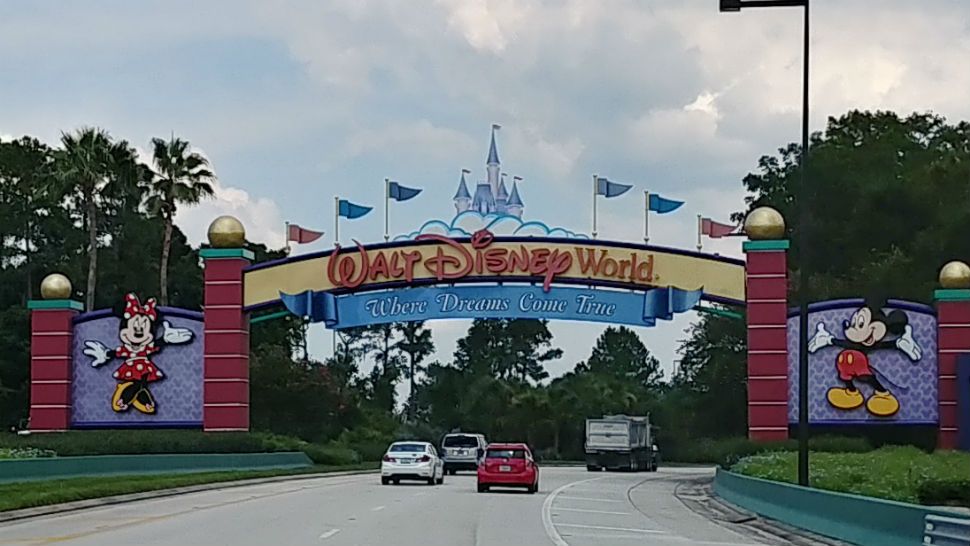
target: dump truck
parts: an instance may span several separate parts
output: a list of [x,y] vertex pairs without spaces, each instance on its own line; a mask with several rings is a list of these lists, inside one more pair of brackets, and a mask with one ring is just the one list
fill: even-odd
[[660,453],[653,439],[653,432],[648,416],[609,415],[604,418],[586,419],[585,455],[586,454],[587,471],[614,470],[641,471],[657,471]]

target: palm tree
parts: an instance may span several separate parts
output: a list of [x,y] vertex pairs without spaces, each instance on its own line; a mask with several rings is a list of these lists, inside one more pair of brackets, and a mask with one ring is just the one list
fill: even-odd
[[416,376],[421,367],[422,361],[434,352],[435,348],[431,335],[431,331],[425,328],[423,320],[414,322],[395,323],[394,328],[401,334],[401,339],[395,344],[395,348],[409,356],[409,365],[407,371],[410,381],[410,387],[407,410],[408,421],[412,421],[415,415],[416,403]]
[[99,212],[109,205],[115,197],[129,189],[120,187],[125,184],[137,184],[137,177],[127,176],[128,169],[134,165],[134,152],[124,140],[115,142],[105,130],[98,128],[84,127],[72,133],[62,133],[61,142],[63,148],[55,152],[55,169],[62,184],[67,202],[73,206],[74,212],[80,216],[82,226],[88,234],[88,267],[85,300],[86,309],[90,311],[94,307],[97,275]]
[[168,142],[159,138],[152,139],[155,174],[146,204],[150,213],[161,217],[164,223],[164,231],[160,267],[160,304],[168,305],[168,266],[173,228],[173,219],[179,204],[191,205],[199,203],[202,199],[211,197],[215,194],[209,181],[214,180],[214,175],[209,169],[209,161],[196,152],[189,152],[189,142],[173,137]]

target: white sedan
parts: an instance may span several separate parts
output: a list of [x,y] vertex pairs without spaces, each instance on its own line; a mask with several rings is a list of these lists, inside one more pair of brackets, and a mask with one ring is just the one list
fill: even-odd
[[429,485],[442,484],[444,477],[444,464],[433,445],[427,442],[415,441],[402,441],[391,444],[382,459],[381,470],[381,482],[384,486],[390,483],[398,484],[402,479],[426,481]]

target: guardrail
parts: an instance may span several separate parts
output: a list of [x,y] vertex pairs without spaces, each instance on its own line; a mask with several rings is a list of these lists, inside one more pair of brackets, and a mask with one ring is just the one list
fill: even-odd
[[970,519],[960,519],[929,514],[925,519],[923,543],[940,546],[970,546]]
[[251,470],[294,469],[312,466],[312,462],[304,452],[278,452],[273,453],[121,455],[62,457],[0,460],[0,483],[6,483],[78,477],[121,475],[143,475],[148,474]]
[[[970,517],[954,511],[804,487],[745,476],[718,469],[714,483],[714,492],[728,502],[765,517],[816,533],[863,546],[911,546],[924,543],[927,517],[944,518],[948,522],[962,522],[970,526]],[[968,544],[962,543],[930,542],[930,544]]]

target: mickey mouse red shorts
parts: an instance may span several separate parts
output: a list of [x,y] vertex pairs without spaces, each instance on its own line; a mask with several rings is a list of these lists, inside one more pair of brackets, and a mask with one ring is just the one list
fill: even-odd
[[850,350],[841,351],[837,358],[837,367],[839,374],[839,378],[844,381],[849,381],[856,377],[874,375],[870,368],[867,355],[857,350]]

